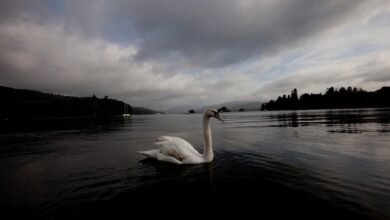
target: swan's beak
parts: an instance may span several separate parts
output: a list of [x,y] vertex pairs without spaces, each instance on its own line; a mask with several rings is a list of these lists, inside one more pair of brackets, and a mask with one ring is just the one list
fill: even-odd
[[225,121],[218,115],[217,115],[213,117],[215,117],[215,118],[223,122]]

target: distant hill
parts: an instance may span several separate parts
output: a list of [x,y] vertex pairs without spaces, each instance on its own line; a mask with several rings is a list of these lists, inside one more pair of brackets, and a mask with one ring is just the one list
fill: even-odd
[[7,120],[16,119],[51,118],[76,117],[100,117],[119,116],[123,114],[124,112],[125,105],[127,105],[128,113],[133,114],[149,114],[154,111],[144,108],[138,109],[133,112],[133,108],[129,104],[113,99],[107,97],[99,98],[94,95],[90,97],[76,97],[45,93],[33,90],[17,89],[0,86],[0,101],[1,105],[0,112],[0,120],[9,119]]
[[198,107],[196,106],[189,106],[183,105],[181,106],[177,106],[170,108],[164,109],[164,113],[165,112],[169,114],[175,114],[188,113],[189,110],[195,108],[193,107]]
[[164,114],[164,112],[152,110],[147,108],[141,107],[133,107],[132,110],[133,110],[133,114],[137,115],[144,114]]
[[261,103],[257,101],[234,101],[232,102],[228,102],[217,105],[220,106],[224,106],[231,110],[235,112],[242,108],[243,109],[246,111],[260,110],[260,105]]

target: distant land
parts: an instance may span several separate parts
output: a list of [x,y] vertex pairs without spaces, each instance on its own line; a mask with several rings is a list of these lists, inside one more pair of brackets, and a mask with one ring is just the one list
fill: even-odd
[[209,107],[211,107],[217,109],[222,108],[220,107],[225,107],[231,111],[233,112],[237,112],[241,109],[243,109],[246,111],[259,111],[261,103],[258,101],[233,101],[231,102],[225,102],[217,105],[207,106],[201,108],[197,108],[196,111],[197,112],[203,112],[203,110]]
[[204,106],[200,107],[201,106],[177,106],[177,107],[165,110],[166,112],[171,113],[188,113],[188,111],[192,109],[197,113],[201,113],[207,108],[213,108],[218,109],[222,107],[226,107],[227,108],[233,112],[237,112],[241,109],[243,109],[246,111],[258,111],[260,110],[261,102],[259,101],[232,101],[230,102],[226,102],[218,104]]
[[164,112],[160,111],[152,110],[147,108],[141,107],[132,107],[132,111],[134,115],[149,114],[164,114]]
[[128,104],[124,102],[106,97],[99,98],[94,95],[90,97],[76,97],[45,93],[33,90],[17,89],[0,86],[0,100],[1,104],[0,113],[0,120],[25,119],[50,118],[83,117],[103,117],[120,116],[125,113],[125,107],[127,104],[127,110],[129,114],[156,114],[160,112],[141,107],[132,107]]
[[351,108],[384,107],[390,107],[390,87],[383,87],[378,90],[370,92],[364,90],[360,88],[352,87],[344,88],[346,87],[337,88],[331,87],[326,90],[325,94],[310,94],[306,93],[299,96],[297,89],[293,89],[289,95],[280,96],[275,100],[271,100],[268,102],[262,104],[261,110],[288,110],[321,109]]

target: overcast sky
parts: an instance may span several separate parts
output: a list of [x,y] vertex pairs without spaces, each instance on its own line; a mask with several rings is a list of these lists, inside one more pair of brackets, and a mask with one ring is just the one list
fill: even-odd
[[88,96],[95,94],[99,97],[107,95],[112,98],[123,100],[134,106],[142,106],[157,109],[167,109],[177,106],[191,106],[196,107],[237,100],[268,100],[297,88],[300,94],[306,92],[323,92],[330,86],[356,86],[368,90],[376,90],[383,86],[390,86],[390,0],[190,0],[8,0],[0,1],[0,85],[69,95]]

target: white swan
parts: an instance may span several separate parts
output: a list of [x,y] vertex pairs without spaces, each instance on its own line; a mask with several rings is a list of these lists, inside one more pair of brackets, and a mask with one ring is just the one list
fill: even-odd
[[165,162],[177,164],[192,164],[207,163],[212,161],[214,156],[212,147],[212,143],[210,123],[210,118],[213,117],[223,122],[220,116],[218,111],[213,109],[207,109],[203,115],[203,123],[204,145],[204,150],[202,155],[189,143],[185,140],[181,138],[177,137],[163,136],[157,138],[155,144],[159,149],[155,149],[146,151],[139,151],[137,152],[149,157],[150,158]]

